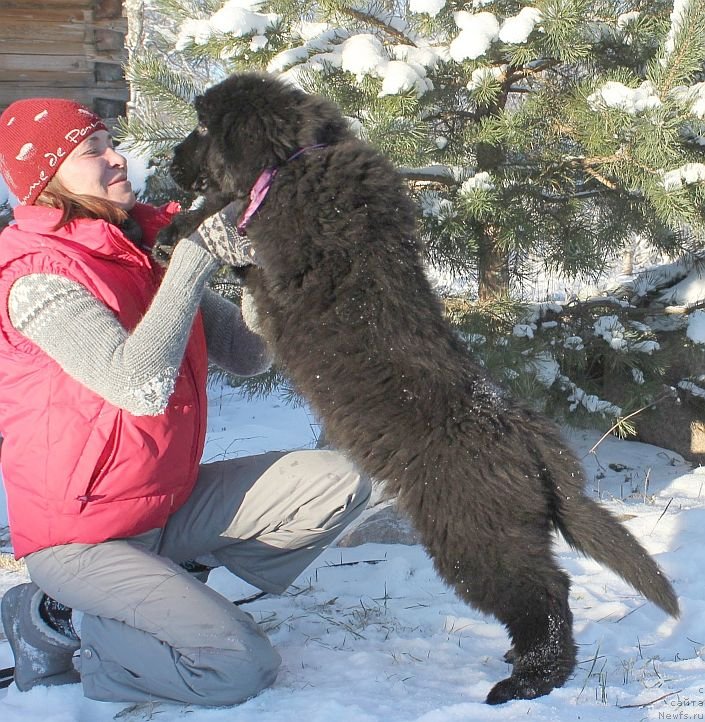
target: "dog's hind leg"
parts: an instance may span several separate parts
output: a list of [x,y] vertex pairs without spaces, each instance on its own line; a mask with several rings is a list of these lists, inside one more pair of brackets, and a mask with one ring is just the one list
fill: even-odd
[[568,580],[565,574],[556,569],[556,574],[547,586],[529,571],[525,584],[515,577],[508,582],[515,588],[501,610],[495,609],[494,613],[505,625],[512,639],[511,661],[514,667],[511,676],[495,685],[485,700],[490,704],[498,704],[514,699],[529,699],[541,696],[564,684],[574,669],[576,650],[572,633],[572,615],[568,602]]
[[456,584],[456,590],[461,598],[482,611],[493,615],[504,624],[511,638],[512,646],[507,660],[514,664],[511,676],[495,685],[485,700],[490,704],[498,704],[514,699],[530,699],[544,695],[565,683],[575,667],[576,651],[572,630],[572,614],[568,603],[569,577],[558,567],[552,555],[550,532],[524,528],[525,534],[513,538],[487,539],[481,544],[482,552],[466,565],[461,562],[454,564],[456,577],[460,571],[465,582]]

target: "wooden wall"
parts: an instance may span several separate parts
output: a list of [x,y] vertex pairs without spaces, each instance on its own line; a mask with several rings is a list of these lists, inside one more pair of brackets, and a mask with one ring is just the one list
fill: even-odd
[[82,102],[107,119],[124,113],[129,94],[121,64],[126,61],[125,38],[128,24],[123,16],[122,0],[0,0],[0,111],[14,100],[27,97],[66,97]]

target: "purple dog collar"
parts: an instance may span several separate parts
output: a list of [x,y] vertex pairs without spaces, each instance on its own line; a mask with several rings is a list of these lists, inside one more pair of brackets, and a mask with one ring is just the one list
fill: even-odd
[[277,167],[273,167],[264,170],[260,175],[251,190],[249,195],[250,201],[237,224],[237,230],[240,235],[246,235],[246,229],[251,219],[259,209],[265,198],[278,171]]
[[[246,235],[246,229],[250,221],[259,209],[264,201],[271,186],[278,172],[278,167],[271,167],[262,171],[252,188],[249,195],[250,202],[237,223],[237,230],[240,235]],[[300,149],[287,159],[287,163],[295,159],[299,156],[308,151],[327,147],[323,144],[319,144],[305,147]]]

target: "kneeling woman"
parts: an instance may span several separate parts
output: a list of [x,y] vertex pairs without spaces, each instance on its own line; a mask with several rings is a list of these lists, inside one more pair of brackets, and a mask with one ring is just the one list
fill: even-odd
[[[266,592],[281,593],[363,508],[370,488],[343,456],[329,450],[274,453],[200,465],[206,429],[206,380],[208,359],[234,374],[249,375],[263,371],[271,363],[267,346],[257,333],[254,314],[244,320],[239,308],[205,288],[208,280],[222,263],[241,265],[257,261],[244,238],[237,236],[227,209],[205,221],[193,235],[178,242],[166,272],[153,262],[149,250],[156,234],[179,208],[175,203],[159,208],[137,203],[126,173],[126,159],[114,150],[105,123],[88,109],[68,100],[34,99],[13,102],[0,117],[0,172],[19,201],[14,223],[0,234],[0,432],[3,438],[2,467],[15,555],[25,559],[32,582],[9,589],[2,601],[2,621],[15,656],[18,689],[79,681],[72,657],[80,650],[80,678],[86,697],[111,701],[165,700],[208,705],[237,704],[274,682],[281,659],[252,618],[189,573],[182,563],[204,556]],[[83,613],[77,634],[74,609]]]

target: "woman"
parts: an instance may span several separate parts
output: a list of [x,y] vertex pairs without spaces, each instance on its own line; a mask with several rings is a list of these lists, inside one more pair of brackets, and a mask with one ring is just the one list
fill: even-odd
[[[156,233],[179,208],[175,203],[159,209],[135,202],[123,157],[115,151],[104,122],[84,106],[62,99],[32,99],[13,102],[0,117],[0,171],[19,202],[14,223],[0,234],[0,432],[3,438],[2,467],[15,555],[25,559],[32,582],[9,589],[2,601],[2,622],[15,656],[18,689],[79,681],[72,657],[80,649],[80,678],[86,696],[99,700],[136,702],[158,700],[215,705],[239,703],[273,683],[281,659],[252,618],[190,574],[181,563],[206,557],[266,592],[281,593],[365,506],[370,488],[343,457],[327,450],[277,453],[200,465],[205,433],[207,360],[241,376],[261,372],[271,363],[267,347],[255,331],[254,314],[244,320],[239,308],[206,289],[207,282],[222,262],[239,265],[256,261],[245,239],[235,232],[228,207],[177,244],[165,272],[148,255]],[[79,631],[74,609],[82,612]]]

